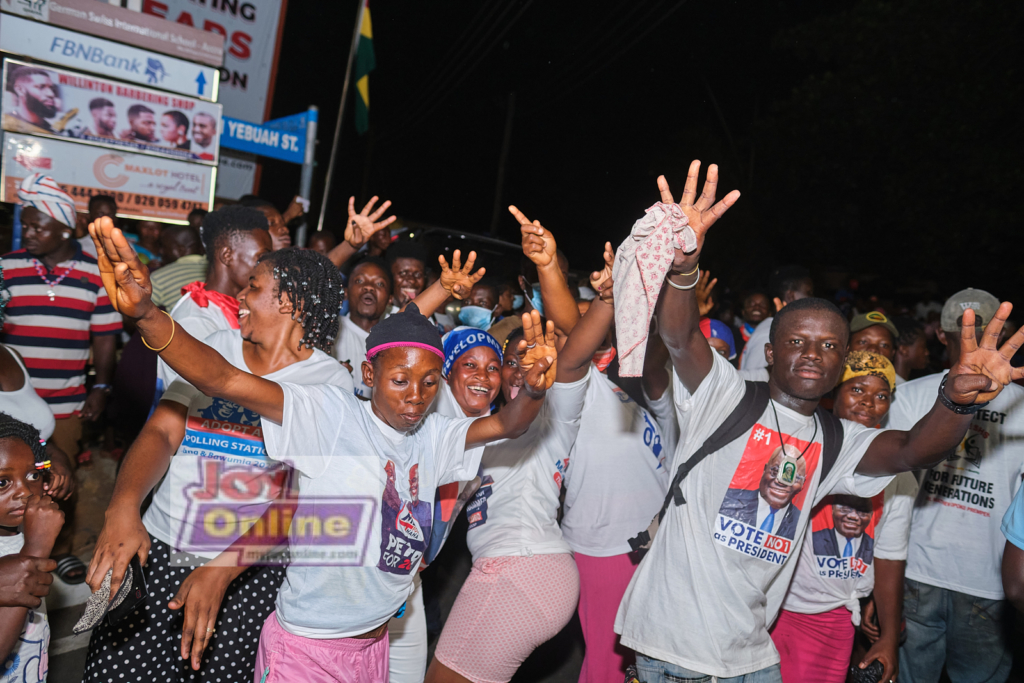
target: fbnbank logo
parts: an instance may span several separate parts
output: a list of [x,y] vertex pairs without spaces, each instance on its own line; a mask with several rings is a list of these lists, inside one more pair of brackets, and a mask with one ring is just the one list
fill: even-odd
[[144,63],[142,59],[120,55],[88,40],[79,39],[75,40],[61,36],[53,36],[49,50],[51,54],[59,55],[65,59],[92,65],[101,65],[109,69],[135,75],[140,78],[144,76],[149,84],[159,84],[169,75],[160,59],[147,58]]

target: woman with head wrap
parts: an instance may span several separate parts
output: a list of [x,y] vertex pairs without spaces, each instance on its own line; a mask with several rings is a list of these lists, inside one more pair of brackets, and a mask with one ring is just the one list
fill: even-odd
[[[261,416],[268,458],[287,463],[298,473],[298,510],[314,524],[317,514],[331,515],[322,523],[338,532],[334,536],[310,538],[307,524],[290,524],[290,551],[293,558],[309,558],[309,563],[292,560],[276,601],[276,610],[264,622],[254,680],[310,680],[313,665],[323,680],[351,681],[358,671],[365,682],[387,681],[387,624],[407,600],[429,539],[435,490],[442,484],[472,479],[479,466],[479,446],[524,434],[540,410],[556,368],[553,332],[541,329],[539,316],[524,319],[526,337],[519,350],[526,370],[518,396],[498,414],[476,419],[452,420],[428,411],[438,391],[444,354],[437,330],[413,307],[376,325],[368,336],[366,358],[361,367],[364,383],[373,390],[370,402],[362,402],[349,391],[334,386],[279,383],[240,370],[183,331],[151,304],[148,274],[122,235],[108,220],[89,227],[102,253],[100,263],[105,285],[122,313],[136,320],[145,340],[187,381],[206,394],[219,396]],[[329,502],[345,505],[346,525],[339,527]],[[363,542],[353,547],[351,533],[358,533]],[[293,315],[307,317],[313,311],[300,308]],[[213,619],[205,628],[215,631]]]
[[[883,492],[869,499],[845,495],[828,496],[812,510],[812,517],[789,591],[782,602],[782,610],[770,634],[780,654],[783,679],[841,683],[846,680],[857,624],[874,645],[856,664],[860,669],[872,664],[883,671],[874,680],[889,681],[897,677],[904,574],[912,507],[917,490],[916,478],[909,472],[898,475]],[[837,389],[833,412],[839,418],[876,428],[887,414],[895,384],[895,371],[887,357],[867,351],[850,351]],[[874,591],[874,598],[862,618],[859,601]]]

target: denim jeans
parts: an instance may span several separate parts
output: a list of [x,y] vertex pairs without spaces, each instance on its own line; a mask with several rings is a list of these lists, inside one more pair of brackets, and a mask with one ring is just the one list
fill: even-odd
[[643,683],[709,683],[713,681],[720,683],[782,683],[780,669],[778,664],[771,667],[740,676],[727,678],[719,678],[685,669],[670,663],[648,657],[638,652],[636,664],[639,680]]
[[900,650],[900,683],[938,683],[944,664],[952,683],[1004,683],[1009,676],[1012,660],[1008,637],[1012,629],[1012,611],[1008,602],[981,598],[915,581],[906,578],[904,607],[907,637]]

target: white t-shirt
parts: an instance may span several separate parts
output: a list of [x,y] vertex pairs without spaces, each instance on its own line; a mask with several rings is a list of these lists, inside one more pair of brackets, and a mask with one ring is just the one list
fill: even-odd
[[355,393],[367,399],[371,398],[371,389],[362,383],[362,363],[366,358],[366,340],[369,333],[351,321],[350,314],[339,317],[339,330],[338,337],[332,349],[333,356],[339,361],[346,361],[352,366],[352,376]]
[[[770,404],[746,437],[737,439],[698,464],[681,484],[685,505],[668,507],[650,550],[630,582],[618,612],[615,629],[624,645],[647,655],[705,674],[725,678],[743,675],[772,665],[780,661],[766,629],[776,614],[767,612],[765,604],[780,604],[790,580],[813,506],[830,492],[870,497],[882,491],[892,477],[870,478],[853,472],[873,439],[881,432],[844,420],[844,444],[826,480],[820,482],[821,428],[815,433],[816,418],[800,414],[778,404]],[[713,353],[713,367],[692,396],[673,372],[674,394],[682,437],[669,472],[696,451],[740,402],[746,389],[743,380],[725,358]],[[803,488],[776,489],[767,465],[780,445],[780,428],[785,442],[803,452],[795,474],[804,477]],[[769,506],[761,489],[787,501],[779,508]]]
[[[232,331],[240,338],[240,333],[230,325],[222,309],[211,302],[204,308],[195,303],[192,299],[191,293],[185,293],[172,308],[169,313],[176,323],[197,340],[204,341],[212,334],[219,331]],[[162,358],[158,357],[157,380],[157,397],[170,387],[172,383],[180,379],[178,374],[171,369]]]
[[282,424],[263,421],[269,458],[290,464],[298,473],[299,502],[289,530],[291,561],[276,601],[277,617],[282,627],[298,636],[323,639],[352,637],[372,630],[389,620],[407,599],[430,536],[435,492],[440,484],[473,479],[479,467],[479,449],[465,450],[467,434],[472,418],[453,420],[434,413],[426,416],[414,432],[397,432],[373,414],[372,403],[359,400],[351,391],[336,386],[281,384],[285,399]]
[[0,391],[0,411],[5,413],[36,428],[40,433],[40,439],[49,440],[55,428],[55,420],[54,413],[42,398],[38,395],[33,386],[27,370],[18,354],[12,349],[6,347],[7,351],[14,359],[20,368],[23,378],[23,384],[20,389],[8,392]]
[[915,476],[908,471],[896,476],[883,492],[866,501],[871,516],[860,520],[863,525],[857,537],[847,537],[837,529],[833,517],[834,496],[828,496],[815,507],[793,578],[782,605],[784,610],[806,614],[819,614],[845,605],[851,611],[854,624],[860,624],[860,598],[870,595],[874,585],[874,559],[906,560],[912,510],[918,486]]
[[742,371],[753,370],[767,367],[767,362],[764,353],[764,347],[770,340],[770,330],[773,317],[768,317],[757,326],[744,347],[742,352],[739,366]]
[[566,490],[561,527],[563,536],[573,551],[597,557],[607,557],[630,552],[628,539],[647,527],[662,505],[670,478],[667,465],[669,452],[663,442],[659,425],[654,417],[638,405],[592,364],[577,438],[569,457],[569,466],[565,474]]
[[474,562],[480,558],[527,555],[567,553],[572,551],[562,536],[557,520],[561,485],[569,464],[570,452],[580,427],[580,419],[588,383],[588,376],[572,383],[555,383],[548,391],[540,413],[525,434],[518,438],[488,445],[482,454],[483,478],[480,488],[465,508],[469,523],[467,543]]
[[[4,660],[0,660],[0,680],[21,683],[41,683],[46,680],[48,667],[48,649],[50,638],[50,630],[44,599],[38,608],[27,610],[23,628],[12,650]],[[0,536],[0,557],[19,553],[24,544],[24,534],[18,533],[11,536]]]
[[[271,501],[278,498],[281,490],[289,484],[289,471],[266,457],[261,416],[230,401],[217,397],[209,398],[180,378],[164,394],[162,399],[187,406],[185,435],[143,519],[148,532],[174,549],[211,559],[228,547],[262,515]],[[265,379],[299,384],[324,383],[351,390],[351,379],[347,370],[324,352],[315,349],[309,358],[267,375]],[[249,372],[243,356],[243,341],[236,330],[215,332],[204,341],[236,368]]]
[[[1024,388],[1011,383],[986,407],[976,413],[964,438],[951,458],[921,474],[921,483],[913,514],[906,577],[917,581],[987,599],[1000,600],[1004,598],[1001,576],[1001,564],[1005,540],[1000,531],[1000,522],[1021,483],[1024,472]],[[890,428],[908,430],[936,404],[938,387],[945,372],[907,382],[899,387],[889,415]]]

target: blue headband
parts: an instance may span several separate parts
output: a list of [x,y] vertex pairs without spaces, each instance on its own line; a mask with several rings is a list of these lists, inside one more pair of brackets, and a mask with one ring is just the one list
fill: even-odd
[[451,367],[458,358],[473,348],[483,346],[490,348],[497,354],[500,363],[503,357],[501,346],[493,336],[486,332],[475,328],[460,326],[444,336],[443,341],[445,359],[443,364],[442,373],[444,377],[448,377]]

